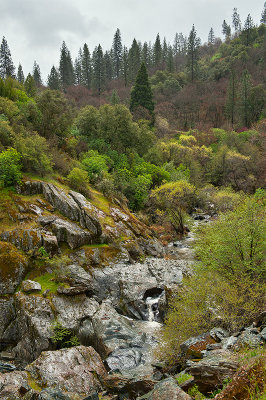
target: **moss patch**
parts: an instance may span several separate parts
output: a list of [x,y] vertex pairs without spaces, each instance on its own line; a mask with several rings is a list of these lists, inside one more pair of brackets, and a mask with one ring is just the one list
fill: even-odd
[[6,242],[0,242],[0,275],[2,280],[11,279],[9,278],[15,277],[20,269],[27,266],[27,259],[22,252],[18,250],[15,246],[10,243]]
[[54,280],[55,278],[55,274],[53,273],[46,273],[42,275],[34,278],[34,280],[40,284],[42,288],[41,294],[42,293],[46,290],[50,290],[51,293],[55,293],[60,285],[60,283],[59,283]]

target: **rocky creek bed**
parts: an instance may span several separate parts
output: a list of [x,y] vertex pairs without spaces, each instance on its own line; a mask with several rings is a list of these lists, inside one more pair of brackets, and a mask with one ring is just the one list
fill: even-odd
[[[190,398],[174,379],[165,375],[159,362],[155,359],[154,350],[158,343],[158,335],[167,309],[168,293],[182,285],[183,277],[190,274],[191,266],[195,261],[192,248],[193,234],[189,233],[184,239],[171,243],[166,249],[153,237],[146,226],[128,212],[110,203],[108,213],[94,206],[80,194],[72,191],[68,193],[54,185],[41,182],[28,181],[21,190],[22,195],[32,196],[41,195],[31,203],[19,202],[18,214],[27,217],[27,226],[22,222],[19,229],[7,230],[0,234],[3,248],[8,246],[8,252],[14,252],[15,261],[10,261],[8,266],[2,258],[0,288],[0,399],[47,400],[51,399],[96,400],[100,398],[164,400]],[[250,327],[232,337],[225,331],[219,328],[184,343],[182,350],[187,359],[186,369],[194,377],[190,385],[195,384],[205,393],[221,384],[224,379],[233,375],[238,367],[229,349],[243,341],[260,345],[266,337],[263,319],[256,326]],[[68,254],[70,261],[59,269],[63,281],[53,290],[43,290],[42,283],[31,277],[30,257],[24,257],[25,253],[32,256],[41,247],[51,255],[60,253],[60,243],[66,243],[71,250]],[[69,348],[57,349],[53,339],[55,322],[78,339],[79,345]],[[207,216],[195,216],[196,223],[204,223],[209,220]],[[193,352],[195,348],[200,349],[198,353]],[[126,239],[116,242],[122,236]]]

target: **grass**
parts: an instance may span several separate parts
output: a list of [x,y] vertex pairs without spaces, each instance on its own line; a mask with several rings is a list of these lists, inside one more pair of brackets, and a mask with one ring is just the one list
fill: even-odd
[[185,373],[181,373],[183,372],[179,373],[176,377],[177,382],[179,385],[183,383],[192,378],[193,378],[192,375]]
[[33,279],[40,284],[42,288],[41,294],[42,293],[46,290],[50,290],[51,293],[55,293],[60,285],[59,283],[54,281],[55,275],[54,273],[46,273]]

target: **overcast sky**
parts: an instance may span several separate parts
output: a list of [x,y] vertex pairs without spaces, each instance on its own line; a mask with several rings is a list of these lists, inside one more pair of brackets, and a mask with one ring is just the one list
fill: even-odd
[[154,41],[158,32],[163,39],[164,35],[168,42],[172,43],[176,31],[188,35],[193,23],[199,35],[203,42],[207,41],[208,32],[212,26],[216,37],[221,35],[221,26],[224,19],[231,24],[232,8],[237,7],[242,23],[250,12],[255,24],[259,23],[264,2],[260,0],[167,0],[13,0],[0,0],[0,40],[5,36],[11,51],[12,58],[16,67],[21,63],[25,74],[32,71],[34,60],[40,65],[43,80],[45,81],[52,65],[58,66],[62,41],[65,40],[74,61],[80,47],[87,43],[91,52],[100,42],[105,51],[111,47],[114,34],[118,27],[121,32],[123,45],[130,46],[134,37],[142,42]]

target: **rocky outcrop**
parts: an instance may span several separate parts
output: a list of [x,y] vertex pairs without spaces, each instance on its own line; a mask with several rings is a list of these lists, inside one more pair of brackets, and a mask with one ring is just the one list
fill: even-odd
[[20,359],[25,362],[30,362],[37,358],[42,351],[51,348],[51,344],[50,339],[52,335],[51,326],[55,316],[50,304],[49,300],[39,296],[28,296],[20,292],[18,292],[15,297],[17,316],[16,321],[18,333],[18,342],[16,346],[13,350],[13,353]]
[[138,398],[138,400],[191,400],[193,399],[179,387],[176,382],[174,378],[169,378],[157,383],[152,391],[143,396]]
[[14,299],[11,297],[4,297],[0,299],[0,350],[1,350],[10,345],[14,345],[17,341],[16,316],[16,312],[14,303]]
[[20,399],[30,390],[30,386],[28,384],[28,377],[26,372],[22,371],[13,371],[15,372],[7,373],[0,373],[0,398],[3,399]]
[[31,364],[27,366],[26,370],[30,373],[33,379],[42,387],[57,388],[70,397],[76,395],[76,399],[81,399],[101,390],[102,386],[101,381],[106,375],[106,371],[100,357],[92,347],[79,346],[68,349],[63,349],[55,351],[51,351],[43,352],[38,359]]
[[223,382],[227,379],[231,379],[238,367],[238,363],[232,359],[232,352],[225,350],[213,350],[208,353],[203,359],[197,362],[191,361],[186,362],[188,366],[186,371],[194,377],[194,382],[202,393],[207,393],[213,391],[222,386]]

